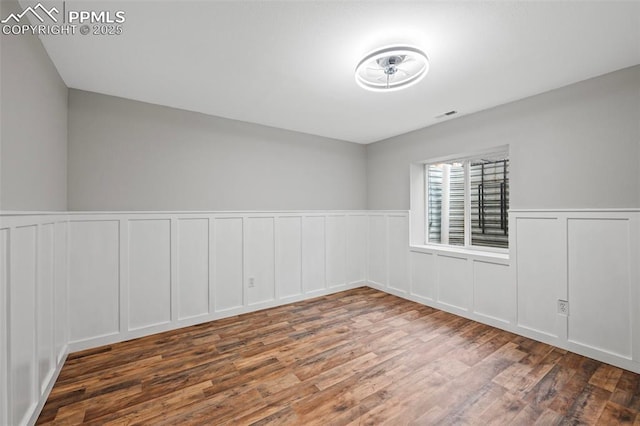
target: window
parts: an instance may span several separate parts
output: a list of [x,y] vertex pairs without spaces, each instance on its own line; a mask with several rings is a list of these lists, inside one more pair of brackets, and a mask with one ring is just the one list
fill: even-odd
[[502,152],[424,164],[424,170],[426,194],[425,220],[426,242],[456,246],[475,246],[508,249],[509,169],[508,153]]

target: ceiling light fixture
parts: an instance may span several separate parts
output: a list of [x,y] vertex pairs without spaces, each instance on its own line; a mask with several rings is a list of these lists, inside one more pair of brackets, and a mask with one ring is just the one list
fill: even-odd
[[355,73],[356,82],[365,89],[376,91],[394,91],[408,87],[417,83],[426,75],[429,67],[427,55],[418,48],[407,46],[393,46],[376,50],[365,57],[358,63]]

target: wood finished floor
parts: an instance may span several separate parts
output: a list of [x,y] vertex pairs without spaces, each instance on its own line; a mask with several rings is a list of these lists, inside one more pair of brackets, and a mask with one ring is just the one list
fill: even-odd
[[496,424],[500,425],[605,424],[640,424],[640,376],[636,374],[541,343],[367,288],[358,289],[85,351],[70,355],[38,420],[38,424],[94,424],[213,425],[228,424],[391,424]]

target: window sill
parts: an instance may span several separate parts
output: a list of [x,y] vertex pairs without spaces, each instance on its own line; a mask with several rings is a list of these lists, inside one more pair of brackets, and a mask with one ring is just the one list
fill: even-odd
[[453,256],[460,256],[476,258],[476,259],[483,260],[499,261],[501,263],[508,265],[509,263],[509,252],[505,253],[473,249],[434,245],[417,245],[413,244],[409,247],[411,252],[430,253],[438,253]]

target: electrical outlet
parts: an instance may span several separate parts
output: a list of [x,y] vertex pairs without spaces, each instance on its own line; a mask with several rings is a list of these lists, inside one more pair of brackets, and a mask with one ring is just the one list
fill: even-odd
[[558,314],[566,316],[569,316],[569,302],[565,300],[558,300]]
[[249,277],[248,280],[248,287],[250,288],[254,288],[255,286],[255,278],[253,277]]

